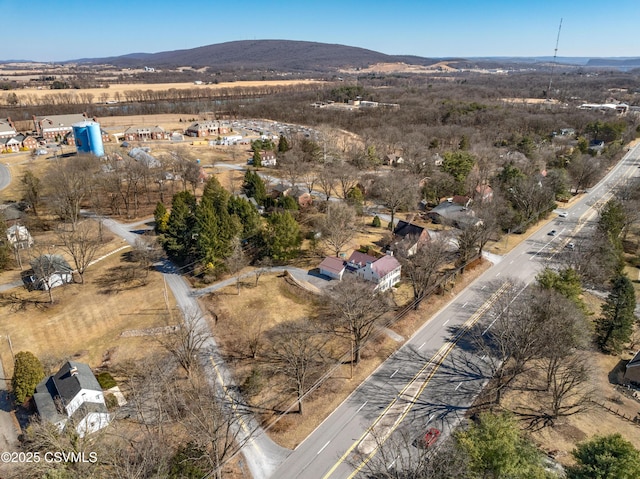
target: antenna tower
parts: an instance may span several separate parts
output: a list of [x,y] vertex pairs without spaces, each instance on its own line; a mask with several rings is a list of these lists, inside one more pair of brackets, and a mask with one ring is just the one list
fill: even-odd
[[562,23],[562,19],[561,17],[558,30],[556,42],[553,59],[551,67],[550,76],[546,97],[546,102],[550,101],[551,88],[554,70],[556,63],[557,54]]

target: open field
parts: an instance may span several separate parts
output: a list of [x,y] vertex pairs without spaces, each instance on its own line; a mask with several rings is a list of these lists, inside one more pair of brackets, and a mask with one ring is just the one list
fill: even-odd
[[[4,331],[0,345],[0,354],[7,377],[11,377],[13,366],[9,338],[14,352],[31,351],[42,359],[56,360],[56,365],[64,359],[69,358],[89,363],[94,368],[101,365],[107,357],[113,362],[137,358],[147,354],[156,347],[156,342],[148,337],[120,337],[121,333],[126,330],[153,328],[167,325],[162,276],[156,272],[150,272],[145,285],[133,284],[129,286],[117,280],[118,269],[122,267],[126,250],[108,257],[88,269],[85,275],[85,284],[73,284],[53,289],[54,304],[48,303],[48,293],[41,291],[30,292],[20,287],[3,293],[0,305],[0,330]],[[119,242],[113,241],[112,247],[122,246]]]
[[176,83],[136,84],[112,84],[105,88],[71,89],[54,90],[33,88],[12,91],[17,95],[19,102],[26,102],[27,98],[37,101],[47,96],[58,95],[67,95],[81,97],[91,95],[94,102],[123,101],[127,92],[138,91],[192,90],[196,88],[215,90],[224,90],[246,88],[278,87],[322,83],[317,80],[301,80],[275,80],[253,81],[223,82],[216,84],[207,84],[197,85],[192,82]]

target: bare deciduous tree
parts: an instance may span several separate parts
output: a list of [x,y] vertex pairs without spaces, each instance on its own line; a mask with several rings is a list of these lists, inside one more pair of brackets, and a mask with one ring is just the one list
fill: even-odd
[[329,338],[327,334],[320,333],[312,324],[307,321],[284,323],[270,332],[272,339],[272,344],[267,356],[270,367],[275,373],[282,375],[285,381],[284,391],[295,394],[298,406],[298,412],[303,415],[303,399],[309,390],[310,386],[315,383],[326,369],[328,365],[325,348]]
[[332,331],[336,336],[344,338],[350,341],[353,347],[353,352],[351,360],[353,364],[359,364],[362,348],[376,328],[381,322],[385,314],[392,310],[392,302],[388,293],[375,291],[373,284],[353,278],[346,278],[327,291],[323,297],[320,311],[321,317],[328,319]]
[[401,175],[395,171],[390,173],[378,179],[373,186],[373,196],[381,201],[383,205],[389,209],[391,214],[391,224],[395,225],[395,216],[398,211],[403,208],[413,208],[417,202],[418,198],[418,182],[417,178],[407,175]]
[[188,311],[182,311],[183,318],[181,322],[175,327],[173,332],[160,340],[161,344],[172,354],[183,369],[190,375],[198,364],[198,354],[210,335],[206,328],[204,320],[198,311]]
[[407,248],[414,241],[408,241],[404,248],[402,244],[398,250],[397,255],[403,267],[403,273],[409,280],[413,288],[414,306],[417,310],[420,302],[424,297],[435,286],[441,268],[450,259],[449,244],[449,239],[445,234],[441,234],[425,244],[418,244],[415,254],[411,255]]
[[338,256],[343,247],[351,241],[356,233],[355,218],[356,220],[356,213],[352,206],[342,203],[329,203],[326,210],[326,214],[319,222],[318,226],[322,235],[321,240]]
[[100,245],[97,235],[94,232],[91,224],[85,221],[77,226],[75,230],[69,231],[59,230],[58,237],[61,242],[61,248],[70,255],[80,278],[80,283],[84,285],[84,274],[87,268],[94,259]]

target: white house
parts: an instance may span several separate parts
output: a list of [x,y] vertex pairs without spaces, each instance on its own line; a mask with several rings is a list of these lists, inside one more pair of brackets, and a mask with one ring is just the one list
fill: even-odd
[[46,378],[37,385],[35,393],[33,397],[38,411],[42,419],[57,425],[61,431],[70,423],[75,428],[80,437],[99,430],[107,426],[111,419],[106,407],[103,391],[88,365],[68,360],[56,374]]
[[47,291],[52,288],[73,282],[72,269],[65,259],[59,255],[44,254],[33,260],[31,264],[34,273],[31,278],[32,285],[37,289]]
[[12,227],[7,228],[6,233],[8,241],[11,246],[16,249],[24,249],[33,246],[34,240],[25,226],[17,225],[18,224],[10,226]]
[[385,291],[389,289],[400,281],[401,275],[401,265],[397,259],[391,255],[385,255],[379,259],[363,253],[354,251],[347,261],[346,269],[362,279],[376,284],[376,290]]

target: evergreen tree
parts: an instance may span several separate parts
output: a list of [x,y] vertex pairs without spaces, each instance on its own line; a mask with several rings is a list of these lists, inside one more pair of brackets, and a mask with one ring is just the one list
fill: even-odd
[[17,404],[22,404],[28,397],[32,396],[38,383],[45,377],[43,366],[39,359],[33,353],[21,351],[15,355],[14,366],[14,371],[12,379],[12,386],[15,399]]
[[245,194],[249,197],[253,197],[259,205],[264,205],[267,196],[265,183],[256,171],[247,170],[244,177],[244,182],[242,187]]
[[278,152],[280,153],[284,153],[290,150],[291,149],[290,147],[287,139],[284,135],[280,135],[278,145]]
[[633,326],[636,319],[634,313],[636,302],[634,289],[632,283],[625,274],[620,274],[614,278],[612,289],[605,302],[602,306],[602,316],[596,321],[596,335],[598,343],[601,349],[606,352],[618,352],[622,349],[623,345],[629,341],[633,330]]
[[[11,258],[12,248],[5,234],[1,234],[0,237],[0,270],[5,270],[11,263]],[[7,229],[7,225],[3,215],[0,215],[0,232],[4,233]]]
[[277,212],[270,214],[264,240],[268,253],[274,260],[281,261],[285,261],[293,258],[298,254],[300,246],[302,242],[299,225],[294,218],[287,210],[281,213]]
[[188,191],[182,191],[174,195],[165,233],[161,236],[161,242],[165,250],[169,256],[179,261],[187,259],[193,253],[196,200],[195,196]]
[[231,196],[229,200],[228,205],[229,214],[233,217],[237,217],[242,227],[241,237],[245,240],[254,236],[260,231],[262,224],[262,219],[256,208],[248,201],[243,198],[235,197]]
[[640,472],[640,451],[634,448],[633,444],[626,440],[618,433],[611,435],[594,438],[579,445],[572,453],[577,462],[576,466],[569,468],[567,478],[572,479],[636,479]]
[[232,217],[229,212],[229,193],[223,188],[215,177],[211,177],[205,185],[201,200],[196,209],[196,244],[198,258],[210,269],[216,269],[222,265],[222,261],[231,253],[233,240],[240,232],[242,227],[237,216]]
[[507,413],[498,414],[484,413],[480,415],[479,422],[471,425],[468,430],[458,433],[456,437],[458,445],[469,457],[469,470],[475,474],[471,477],[494,478],[528,478],[542,478],[546,477],[541,461],[541,457],[533,443],[523,437],[513,416]]
[[262,165],[261,160],[261,155],[259,150],[255,149],[253,153],[253,166],[256,168],[260,168]]
[[542,272],[537,275],[536,279],[539,286],[544,289],[553,289],[571,301],[583,311],[586,311],[586,307],[581,298],[582,292],[582,285],[580,275],[572,268],[566,268],[559,271],[555,271],[549,268],[545,268]]
[[159,234],[166,232],[168,222],[170,214],[162,202],[158,202],[154,210],[155,231]]

